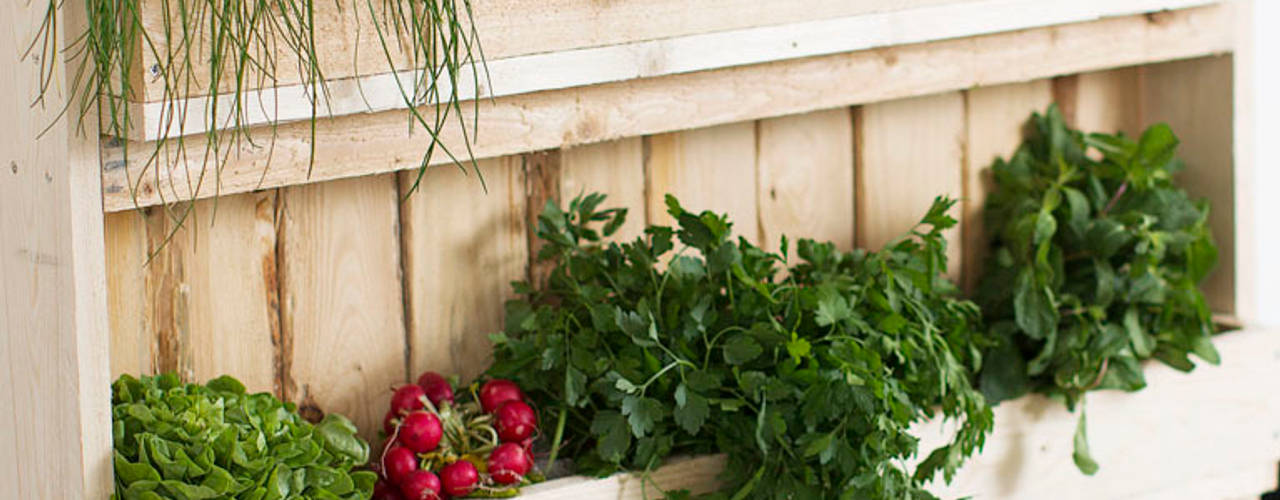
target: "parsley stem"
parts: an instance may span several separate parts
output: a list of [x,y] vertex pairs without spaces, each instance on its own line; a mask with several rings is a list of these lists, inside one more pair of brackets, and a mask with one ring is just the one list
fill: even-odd
[[548,459],[548,471],[553,467],[559,451],[562,442],[564,429],[565,429],[568,410],[567,406],[562,406],[559,415],[556,430],[553,439]]

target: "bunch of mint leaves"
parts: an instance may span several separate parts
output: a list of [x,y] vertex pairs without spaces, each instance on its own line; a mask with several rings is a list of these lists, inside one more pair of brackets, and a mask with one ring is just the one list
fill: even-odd
[[976,298],[1001,345],[990,353],[980,381],[984,394],[995,403],[1034,390],[1062,400],[1072,409],[1081,405],[1075,439],[1075,464],[1088,475],[1099,469],[1088,450],[1083,395],[1091,389],[1138,390],[1146,386],[1140,362],[1153,357],[1183,372],[1194,368],[1190,353],[1215,365],[1220,359],[1209,338],[1214,331],[1210,310],[1198,286],[1217,262],[1217,250],[1206,223],[1209,209],[1206,201],[1194,201],[1175,185],[1173,176],[1184,164],[1175,156],[1179,141],[1166,124],[1152,125],[1135,141],[1123,135],[1086,134],[1068,127],[1056,106],[1031,117],[1025,141],[1008,161],[997,160],[993,167],[995,190],[988,196],[985,216],[991,250]]
[[356,427],[342,415],[330,414],[314,425],[300,418],[292,404],[283,403],[268,393],[247,394],[241,382],[224,375],[204,385],[182,383],[174,374],[139,378],[124,375],[112,385],[115,488],[112,500],[158,500],[164,498],[191,500],[214,499],[261,500],[298,499],[361,500],[370,498],[377,477],[373,472],[352,470],[368,462],[369,446],[356,435]]
[[[726,453],[728,464],[714,498],[932,498],[923,485],[940,470],[948,480],[966,458],[981,448],[993,422],[990,407],[971,382],[989,342],[979,325],[980,313],[973,303],[954,298],[955,287],[944,278],[946,242],[940,232],[956,224],[946,213],[955,202],[939,198],[911,233],[877,252],[840,252],[833,244],[802,240],[795,245],[795,264],[785,237],[777,254],[732,237],[727,216],[687,211],[670,195],[665,205],[679,227],[649,226],[641,238],[622,244],[601,242],[625,221],[625,209],[597,210],[605,197],[597,194],[575,199],[565,211],[550,202],[539,218],[538,236],[546,242],[538,257],[556,262],[545,288],[516,284],[524,298],[507,303],[506,331],[494,335],[495,361],[487,375],[515,380],[540,410],[544,422],[558,422],[553,448],[574,459],[581,473],[604,475],[620,470],[651,471],[667,456]],[[909,432],[911,425],[933,417],[936,411],[959,422],[954,440],[925,457],[911,474],[905,463],[918,452],[918,439]]]

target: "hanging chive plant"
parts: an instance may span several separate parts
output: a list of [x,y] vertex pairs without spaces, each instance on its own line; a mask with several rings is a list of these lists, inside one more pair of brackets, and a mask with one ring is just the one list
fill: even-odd
[[[71,79],[74,95],[65,111],[85,120],[96,107],[103,135],[120,138],[127,169],[130,158],[145,154],[145,161],[127,173],[133,193],[148,174],[158,180],[165,169],[199,164],[199,172],[184,172],[191,200],[219,187],[220,172],[230,156],[243,146],[273,148],[279,123],[269,120],[270,140],[260,145],[251,134],[253,113],[272,118],[277,112],[247,98],[251,92],[278,93],[281,80],[295,74],[310,101],[311,169],[314,165],[316,120],[327,112],[328,90],[316,38],[317,8],[332,8],[355,19],[357,25],[373,25],[382,54],[392,75],[411,68],[417,73],[411,85],[395,79],[408,110],[410,130],[422,128],[430,139],[410,192],[417,188],[433,155],[444,154],[461,167],[466,163],[479,175],[470,147],[477,130],[466,126],[464,113],[478,114],[478,99],[465,110],[457,89],[468,84],[480,95],[480,78],[485,78],[483,53],[473,21],[470,0],[332,0],[332,5],[311,0],[84,0],[89,27],[67,47],[82,61]],[[128,138],[136,126],[133,106],[141,101],[143,78],[136,78],[140,61],[154,61],[145,74],[159,90],[160,112],[148,133],[158,138],[143,151],[130,151]],[[51,85],[53,59],[62,51],[56,38],[59,10],[69,8],[65,0],[49,0],[45,20],[28,53],[37,53],[43,65],[40,100]],[[439,138],[447,126],[461,127],[464,151],[451,151]],[[188,138],[202,136],[206,148],[187,150]],[[159,18],[159,27],[152,19],[144,30],[144,3],[148,14]],[[175,211],[180,223],[192,209]],[[407,67],[399,67],[398,56],[407,59]],[[162,202],[187,200],[171,199],[160,193]]]

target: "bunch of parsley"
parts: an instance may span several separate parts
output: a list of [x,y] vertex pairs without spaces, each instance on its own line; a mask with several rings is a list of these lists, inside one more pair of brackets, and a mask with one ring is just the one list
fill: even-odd
[[[665,202],[678,227],[651,226],[635,242],[602,244],[598,225],[606,237],[623,223],[625,210],[596,210],[604,196],[593,195],[573,201],[565,211],[550,203],[539,217],[538,234],[546,243],[539,256],[557,263],[543,290],[516,284],[525,299],[509,302],[505,332],[493,335],[496,352],[490,376],[514,379],[540,408],[544,422],[557,422],[553,447],[574,458],[581,473],[606,474],[622,469],[649,471],[670,455],[725,453],[729,459],[718,498],[932,498],[922,486],[941,469],[948,480],[965,458],[980,449],[993,422],[990,408],[971,382],[987,345],[975,304],[953,298],[954,286],[944,278],[946,242],[940,233],[956,223],[946,214],[954,201],[937,199],[920,224],[906,237],[877,252],[840,252],[830,243],[799,240],[793,266],[785,237],[779,253],[770,253],[730,234],[732,225],[724,215],[688,212],[670,195]],[[961,422],[953,442],[929,454],[911,474],[904,463],[918,451],[918,441],[907,429],[938,411]]]
[[[993,401],[1014,398],[1032,389],[1063,400],[1073,410],[1090,389],[1138,390],[1146,386],[1140,362],[1153,357],[1178,370],[1192,370],[1191,353],[1215,365],[1219,358],[1211,342],[1211,313],[1198,286],[1214,265],[1218,254],[1206,224],[1209,208],[1205,201],[1193,201],[1174,184],[1173,174],[1184,165],[1175,156],[1178,140],[1166,124],[1151,126],[1135,141],[1122,135],[1085,134],[1067,127],[1059,111],[1053,106],[1043,115],[1033,114],[1025,142],[1008,161],[997,160],[993,167],[996,188],[986,201],[986,219],[991,252],[977,298],[992,329],[1003,342],[990,356],[981,380],[982,391]],[[1089,475],[1099,468],[1088,453],[1083,406],[1075,438],[1075,464]]]

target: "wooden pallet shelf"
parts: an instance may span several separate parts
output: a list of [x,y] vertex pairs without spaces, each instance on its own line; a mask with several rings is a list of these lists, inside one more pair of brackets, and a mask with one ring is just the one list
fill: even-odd
[[[1219,268],[1203,286],[1213,310],[1238,317],[1247,328],[1218,338],[1224,363],[1186,375],[1152,364],[1143,393],[1089,395],[1090,433],[1102,472],[1086,480],[1069,461],[1073,415],[1036,396],[1002,405],[987,449],[938,494],[1001,498],[1233,498],[1274,486],[1280,439],[1280,330],[1261,325],[1279,299],[1261,261],[1280,234],[1260,200],[1280,192],[1280,178],[1262,174],[1267,160],[1253,135],[1255,66],[1269,57],[1250,35],[1253,0],[697,0],[485,0],[474,12],[495,71],[493,88],[483,89],[475,152],[488,189],[453,168],[431,168],[417,196],[405,198],[428,140],[407,132],[407,113],[385,91],[398,78],[380,57],[351,64],[351,53],[374,53],[371,37],[353,38],[364,27],[338,11],[318,10],[335,112],[317,123],[315,138],[303,121],[271,127],[249,129],[259,145],[239,144],[198,192],[191,187],[202,167],[203,136],[187,136],[186,159],[146,166],[151,141],[172,135],[155,124],[158,83],[139,74],[143,126],[130,139],[101,138],[93,122],[58,121],[74,80],[74,61],[21,58],[43,20],[42,2],[0,2],[0,19],[16,27],[0,44],[11,74],[0,81],[0,108],[10,120],[0,141],[0,479],[15,498],[104,499],[112,489],[108,386],[115,374],[174,371],[191,381],[233,372],[252,388],[319,411],[348,414],[370,438],[390,397],[384,389],[426,369],[475,377],[490,353],[485,334],[499,329],[511,282],[538,274],[530,216],[549,199],[602,190],[631,213],[621,233],[634,238],[646,223],[665,223],[661,196],[674,192],[689,206],[728,212],[746,238],[773,249],[780,234],[834,241],[842,249],[880,244],[908,228],[920,208],[939,193],[957,197],[959,226],[948,233],[954,277],[971,284],[983,263],[982,206],[988,164],[1020,142],[1019,120],[1057,100],[1080,129],[1130,132],[1153,121],[1168,121],[1184,140],[1187,191],[1214,203],[1210,223],[1222,251]],[[528,488],[525,499],[642,498],[655,492],[634,476],[561,479]],[[709,489],[724,459],[697,456],[654,472],[652,480],[665,488]],[[296,78],[250,97],[282,108],[249,121],[301,119]],[[70,8],[55,34],[65,48],[86,23],[85,10]],[[928,447],[946,438],[945,422],[920,427]],[[157,31],[156,5],[169,0],[143,0],[145,29]],[[196,214],[179,230],[171,210],[187,206]],[[442,143],[460,152],[463,138],[447,127]],[[355,83],[374,91],[370,103],[351,99]],[[44,105],[31,106],[42,81],[52,85]],[[200,131],[199,114],[184,132]]]

